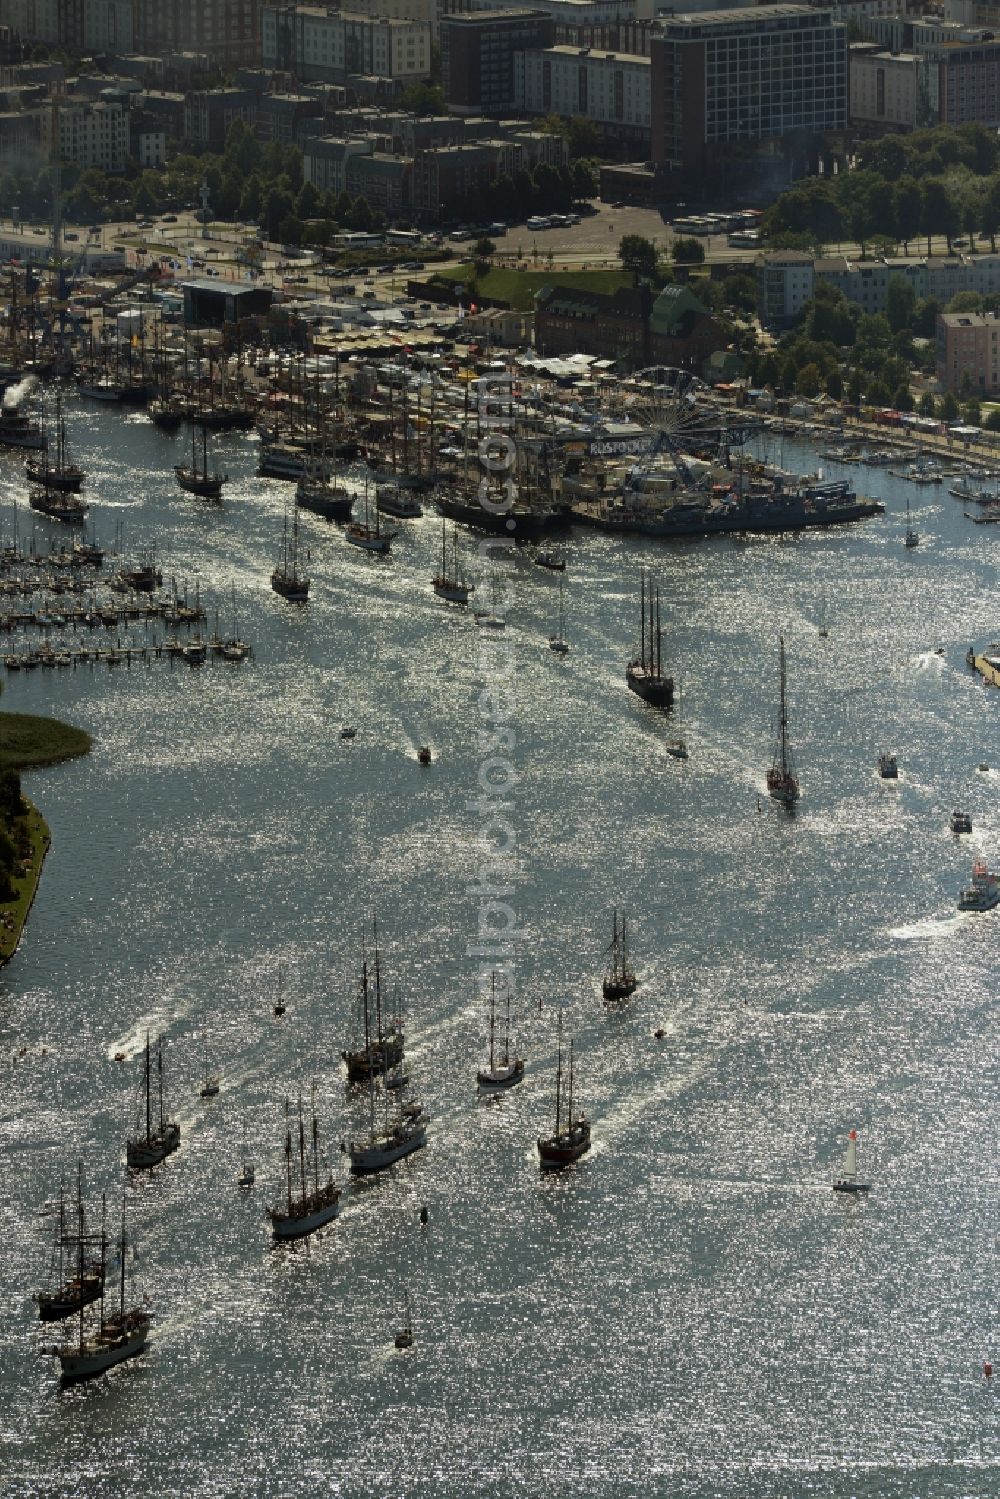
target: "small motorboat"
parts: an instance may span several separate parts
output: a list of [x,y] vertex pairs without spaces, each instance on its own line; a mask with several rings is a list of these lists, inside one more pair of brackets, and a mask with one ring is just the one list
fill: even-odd
[[857,1174],[857,1131],[852,1128],[849,1134],[843,1165],[840,1175],[835,1179],[832,1185],[834,1191],[855,1194],[869,1191],[869,1184],[859,1180]]
[[410,1348],[413,1344],[414,1340],[411,1328],[406,1327],[401,1329],[396,1333],[394,1341],[396,1349],[402,1350]]
[[242,1170],[237,1180],[238,1187],[243,1190],[247,1190],[253,1187],[255,1183],[255,1169],[252,1163],[244,1161]]
[[878,772],[880,777],[884,779],[897,779],[899,774],[897,761],[895,756],[891,754],[886,753],[879,755],[878,764]]
[[978,764],[978,770],[983,773],[989,772],[990,767],[988,763],[983,761]]
[[343,740],[351,740],[355,738],[357,734],[357,730],[356,727],[346,726],[341,728],[340,733],[340,738]]
[[564,558],[551,551],[540,551],[534,556],[534,561],[537,566],[553,571],[565,571],[566,563]]
[[424,766],[429,766],[432,762],[432,753],[429,746],[424,745],[419,748],[417,754],[417,758],[420,764]]
[[971,815],[966,812],[956,810],[951,813],[950,823],[951,831],[957,834],[971,834],[973,830]]
[[986,861],[980,858],[975,860],[970,883],[959,892],[958,909],[964,911],[986,912],[1000,904],[1000,878],[989,870]]

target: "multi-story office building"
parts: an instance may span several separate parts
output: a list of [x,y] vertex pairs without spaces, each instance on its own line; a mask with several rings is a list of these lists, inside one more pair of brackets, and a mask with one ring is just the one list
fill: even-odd
[[408,82],[428,78],[431,71],[431,30],[429,20],[414,20],[362,14],[349,9],[337,12],[320,6],[296,5],[264,5],[261,16],[261,38],[262,66],[286,71],[301,79],[342,83],[350,75],[362,75]]
[[907,52],[893,53],[879,50],[876,44],[858,43],[849,48],[849,116],[852,124],[883,127],[887,129],[909,129],[930,125],[936,122],[938,109],[938,69],[932,66],[926,56]]
[[192,52],[204,54],[212,64],[224,68],[257,66],[260,61],[260,0],[135,0],[136,50],[149,54]]
[[648,148],[650,137],[650,90],[651,68],[650,58],[557,44],[549,49],[515,54],[514,64],[515,108],[520,112],[585,117],[600,127],[605,134]]
[[651,40],[651,158],[662,168],[680,172],[703,173],[724,157],[734,144],[786,139],[842,130],[846,122],[847,86],[846,31],[826,9],[776,3],[751,10],[733,10],[667,19]]
[[515,108],[514,54],[549,47],[553,41],[553,23],[550,17],[533,9],[504,9],[485,14],[447,16],[440,24],[442,73],[444,91],[449,107],[457,114],[509,115]]

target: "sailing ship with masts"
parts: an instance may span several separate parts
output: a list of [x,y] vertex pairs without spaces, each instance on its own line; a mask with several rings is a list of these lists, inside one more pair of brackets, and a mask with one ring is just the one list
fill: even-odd
[[273,590],[283,597],[295,602],[307,601],[311,579],[299,568],[298,512],[293,515],[291,537],[289,541],[288,518],[286,513],[284,521],[282,552],[281,556],[271,575],[271,585]]
[[[47,1350],[59,1358],[63,1383],[76,1382],[96,1376],[144,1351],[152,1322],[151,1314],[145,1306],[126,1308],[126,1277],[127,1245],[125,1231],[125,1204],[123,1195],[121,1236],[119,1242],[120,1280],[119,1307],[111,1317],[106,1316],[103,1267],[97,1327],[88,1334],[84,1306],[79,1307],[79,1337]],[[82,1265],[83,1249],[81,1245],[77,1255]],[[106,1247],[102,1247],[102,1268],[106,1255]]]
[[128,1167],[135,1169],[148,1169],[158,1164],[180,1147],[180,1125],[166,1117],[163,1078],[163,1060],[162,1037],[158,1038],[156,1062],[156,1108],[153,1104],[153,1071],[151,1057],[150,1035],[147,1030],[144,1054],[144,1113],[136,1126],[144,1132],[127,1140],[126,1153]]
[[555,1129],[552,1135],[545,1137],[539,1136],[536,1142],[542,1168],[552,1170],[561,1169],[573,1163],[591,1148],[591,1125],[582,1111],[574,1116],[574,1052],[572,1039],[569,1044],[568,1078],[564,1086],[562,1039],[562,1014],[560,1010],[556,1081]]
[[448,547],[446,531],[446,522],[442,519],[441,562],[440,571],[433,577],[432,586],[435,593],[449,602],[467,604],[471,593],[475,592],[475,586],[465,579],[459,563],[457,526],[453,526],[452,545]]
[[629,997],[636,989],[639,981],[631,965],[628,950],[627,923],[623,912],[620,923],[616,907],[613,914],[613,932],[611,944],[608,949],[608,964],[603,983],[603,997],[606,1002],[617,1003]]
[[641,574],[641,654],[627,664],[626,681],[628,688],[646,702],[657,707],[669,708],[673,702],[674,682],[672,677],[664,675],[662,671],[662,637],[660,617],[659,590],[654,588],[650,580],[648,590],[644,570]]
[[54,457],[48,433],[40,457],[29,457],[25,462],[25,471],[29,481],[49,490],[65,493],[78,493],[82,486],[85,475],[82,469],[70,460],[68,453],[61,392],[57,392],[54,424],[55,434]]
[[67,1211],[64,1183],[60,1185],[59,1207],[49,1289],[35,1294],[41,1321],[62,1320],[99,1298],[104,1284],[106,1231],[103,1221],[100,1234],[88,1233],[83,1199],[82,1162],[78,1162],[77,1198],[73,1224]]
[[385,555],[391,551],[391,543],[397,533],[393,531],[383,530],[381,524],[381,513],[376,505],[374,524],[370,522],[368,485],[366,480],[364,495],[364,519],[354,521],[347,525],[344,532],[346,540],[351,544],[365,551]]
[[496,1044],[496,975],[494,971],[491,977],[489,1038],[489,1067],[477,1070],[477,1084],[482,1091],[505,1089],[520,1083],[524,1079],[525,1066],[524,1059],[516,1054],[511,1055],[510,1032],[510,986],[506,984],[504,1033],[501,1053]]
[[52,489],[42,485],[33,485],[29,490],[29,504],[31,509],[67,524],[82,525],[85,521],[88,510],[87,502],[77,493]]
[[201,425],[200,462],[196,423],[192,425],[191,464],[175,464],[174,470],[179,486],[186,492],[201,498],[220,499],[223,484],[228,481],[228,474],[220,471],[210,471],[208,465],[207,442],[207,425],[202,420]]
[[800,788],[794,770],[788,734],[786,695],[786,662],[784,640],[780,636],[780,707],[778,740],[773,761],[767,773],[767,788],[770,796],[791,809],[800,797]]
[[298,1141],[295,1149],[288,1098],[285,1102],[286,1131],[285,1136],[286,1194],[283,1202],[268,1210],[274,1237],[280,1240],[298,1239],[307,1236],[333,1219],[339,1212],[340,1189],[335,1183],[331,1171],[321,1181],[319,1131],[316,1109],[315,1086],[313,1082],[311,1093],[311,1122],[307,1147],[301,1093],[298,1100]]
[[[342,1051],[342,1057],[347,1067],[347,1080],[349,1084],[370,1082],[371,1078],[392,1072],[403,1060],[404,1036],[401,1022],[397,1016],[389,1017],[383,1015],[381,967],[377,925],[376,921],[373,926],[374,949],[371,969],[368,962],[367,943],[363,937],[361,974],[358,993],[359,1021],[363,1030],[364,1041],[362,1046]],[[374,1003],[374,1031],[372,1027],[372,999]]]
[[[390,1090],[388,1085],[389,1051],[386,1045],[373,1040],[371,1026],[370,993],[367,981],[367,967],[363,962],[362,997],[365,1042],[364,1053],[369,1094],[369,1128],[366,1136],[348,1143],[351,1174],[368,1175],[382,1171],[426,1144],[429,1117],[417,1101],[403,1104],[401,1090]],[[380,992],[380,982],[376,955],[376,999]],[[390,1105],[390,1091],[395,1093],[395,1106]],[[398,1037],[401,1057],[402,1037]]]
[[344,484],[337,482],[334,463],[328,451],[327,428],[327,415],[322,405],[317,378],[314,400],[315,410],[314,416],[315,426],[304,463],[296,484],[296,506],[329,520],[349,521],[352,515],[354,495]]

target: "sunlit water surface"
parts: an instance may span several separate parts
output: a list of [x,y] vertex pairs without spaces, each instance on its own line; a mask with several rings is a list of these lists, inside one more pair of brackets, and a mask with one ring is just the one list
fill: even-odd
[[[440,522],[403,523],[390,561],[366,559],[321,520],[303,519],[314,589],[306,608],[289,607],[268,586],[291,488],[255,478],[255,441],[235,434],[217,443],[232,482],[219,509],[181,495],[169,469],[185,447],[135,416],[75,405],[68,420],[102,542],[157,548],[163,568],[231,623],[231,589],[256,658],[245,666],[156,664],[8,676],[3,706],[72,719],[95,736],[90,757],[25,778],[54,838],[21,951],[0,977],[0,1298],[0,1492],[9,1496],[267,1495],[988,1496],[1000,1486],[997,1398],[981,1367],[995,1353],[998,1234],[996,981],[1000,915],[958,916],[955,900],[976,849],[1000,863],[999,780],[998,706],[963,662],[997,628],[995,530],[972,526],[943,488],[909,493],[921,547],[903,550],[905,486],[877,471],[854,473],[890,510],[870,524],[810,535],[655,544],[575,531],[568,545],[565,658],[547,650],[558,620],[558,580],[519,554],[499,567],[508,631],[485,644],[470,617],[432,596]],[[164,1032],[169,1096],[184,1133],[180,1153],[126,1190],[137,1283],[157,1313],[149,1353],[94,1385],[61,1394],[30,1297],[46,1277],[51,1220],[40,1215],[82,1155],[91,1196],[118,1200],[146,1027]],[[386,991],[405,1006],[410,1077],[432,1116],[429,1146],[381,1179],[345,1186],[341,1219],[298,1250],[270,1248],[264,1208],[280,1194],[284,1098],[316,1079],[321,1129],[341,1177],[340,1140],[366,1123],[365,1099],[346,1093],[339,1054],[353,1034],[362,929],[377,911]],[[529,1064],[524,1086],[492,1103],[476,1100],[487,1030],[475,982],[482,883],[504,881],[483,857],[480,771],[492,753],[490,711],[502,715],[514,857],[516,1032]],[[561,1179],[540,1177],[533,1140],[551,1122],[558,1008],[575,1040],[578,1094],[593,1121],[593,1151]],[[624,663],[637,644],[639,567],[659,576],[667,657],[681,684],[681,708],[669,726],[624,689]],[[776,713],[778,633],[787,640],[790,724],[804,795],[791,817],[763,793]],[[642,986],[621,1012],[601,1004],[602,957],[614,904],[627,909]],[[873,1191],[856,1203],[829,1191],[852,1125]],[[9,536],[22,467],[15,453],[0,459],[3,529]],[[258,1167],[252,1193],[235,1188],[244,1134]],[[205,1033],[223,1092],[200,1100]],[[954,806],[972,812],[972,840],[948,832]],[[899,755],[899,784],[878,781],[881,751]],[[397,1354],[392,1335],[409,1315],[416,1346]],[[815,454],[786,442],[784,462],[812,468]],[[467,557],[488,603],[492,590],[469,538]],[[680,732],[691,754],[679,763],[662,746]],[[289,1012],[273,1018],[280,964]]]

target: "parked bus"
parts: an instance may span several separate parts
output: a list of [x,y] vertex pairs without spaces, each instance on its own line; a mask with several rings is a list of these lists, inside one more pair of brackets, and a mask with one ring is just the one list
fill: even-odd
[[419,230],[389,229],[385,235],[386,243],[413,247],[417,249],[423,242],[424,236]]

